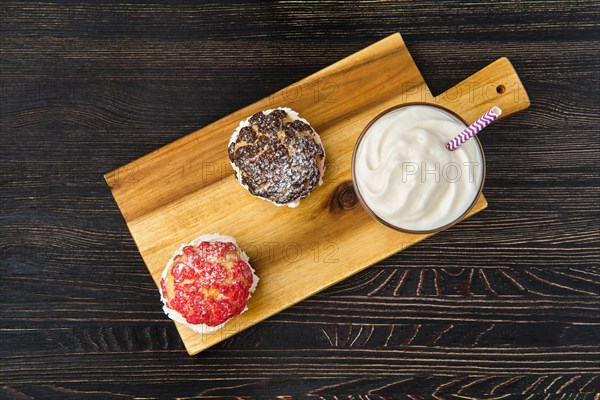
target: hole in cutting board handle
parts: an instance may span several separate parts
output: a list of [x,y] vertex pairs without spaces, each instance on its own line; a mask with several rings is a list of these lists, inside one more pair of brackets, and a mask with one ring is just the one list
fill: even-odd
[[498,94],[502,94],[505,93],[506,89],[504,85],[501,84],[496,87],[496,90]]

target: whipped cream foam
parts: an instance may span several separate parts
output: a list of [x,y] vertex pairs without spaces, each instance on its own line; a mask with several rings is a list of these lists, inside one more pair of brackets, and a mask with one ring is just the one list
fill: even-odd
[[446,143],[463,130],[467,126],[455,116],[439,108],[425,105],[412,105],[392,110],[375,121],[364,134],[356,150],[354,165],[355,184],[362,199],[379,218],[398,228],[415,231],[431,231],[456,221],[469,209],[477,197],[484,178],[484,162],[480,147],[474,139],[469,140],[453,152],[445,148]]

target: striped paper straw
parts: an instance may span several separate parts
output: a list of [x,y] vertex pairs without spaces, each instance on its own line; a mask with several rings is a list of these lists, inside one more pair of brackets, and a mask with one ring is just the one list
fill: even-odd
[[448,142],[446,146],[449,150],[453,151],[469,139],[474,136],[491,123],[499,117],[502,113],[502,109],[498,106],[494,106],[487,112],[472,124],[465,129],[458,135]]

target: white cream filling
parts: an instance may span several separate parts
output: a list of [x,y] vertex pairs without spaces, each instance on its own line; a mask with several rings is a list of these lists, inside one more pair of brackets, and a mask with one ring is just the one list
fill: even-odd
[[[252,272],[253,280],[249,293],[248,300],[250,299],[251,295],[255,290],[259,279],[251,265],[249,263],[249,258],[245,252],[239,248],[235,238],[214,233],[203,235],[186,244],[182,244],[179,248],[169,260],[161,276],[161,280],[166,278],[168,271],[172,264],[174,257],[184,254],[182,250],[185,246],[191,245],[196,246],[203,242],[231,242],[237,247],[243,260],[247,262]],[[220,329],[230,320],[228,320],[217,326],[209,326],[205,324],[189,324],[180,313],[167,307],[167,301],[162,292],[162,287],[160,287],[159,291],[161,295],[161,300],[163,303],[163,310],[169,318],[186,326],[199,333],[210,333]],[[240,315],[246,311],[249,308],[246,306]]]
[[[299,120],[307,124],[312,127],[312,125],[305,119],[300,117],[296,111],[286,107],[277,107],[279,108],[263,110],[263,112],[266,116],[275,110],[283,110],[294,120]],[[320,176],[319,177],[319,186],[323,184],[323,178],[325,171],[325,151],[320,137],[313,127],[313,132],[316,140],[323,150],[323,156],[319,165]],[[241,129],[250,125],[249,121],[250,117],[246,119],[240,122],[240,123],[232,135],[228,144],[228,148],[231,143],[235,143],[239,134]],[[279,207],[282,206],[287,206],[291,208],[297,207],[300,203],[300,198],[294,200],[290,202],[282,204],[277,203],[269,199],[258,196],[256,196],[273,204]],[[230,163],[236,174],[236,176],[241,176],[241,171],[230,159]],[[249,187],[243,183],[238,179],[235,179],[248,191],[249,191]]]

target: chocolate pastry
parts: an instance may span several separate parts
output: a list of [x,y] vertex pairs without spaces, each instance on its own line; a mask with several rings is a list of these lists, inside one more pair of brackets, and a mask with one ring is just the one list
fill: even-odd
[[229,143],[229,158],[234,169],[236,178],[251,194],[270,201],[278,206],[287,205],[293,208],[318,185],[322,184],[322,178],[325,167],[325,153],[319,136],[305,119],[300,118],[296,112],[288,108],[278,108],[257,113],[246,120],[242,121],[232,136]]

